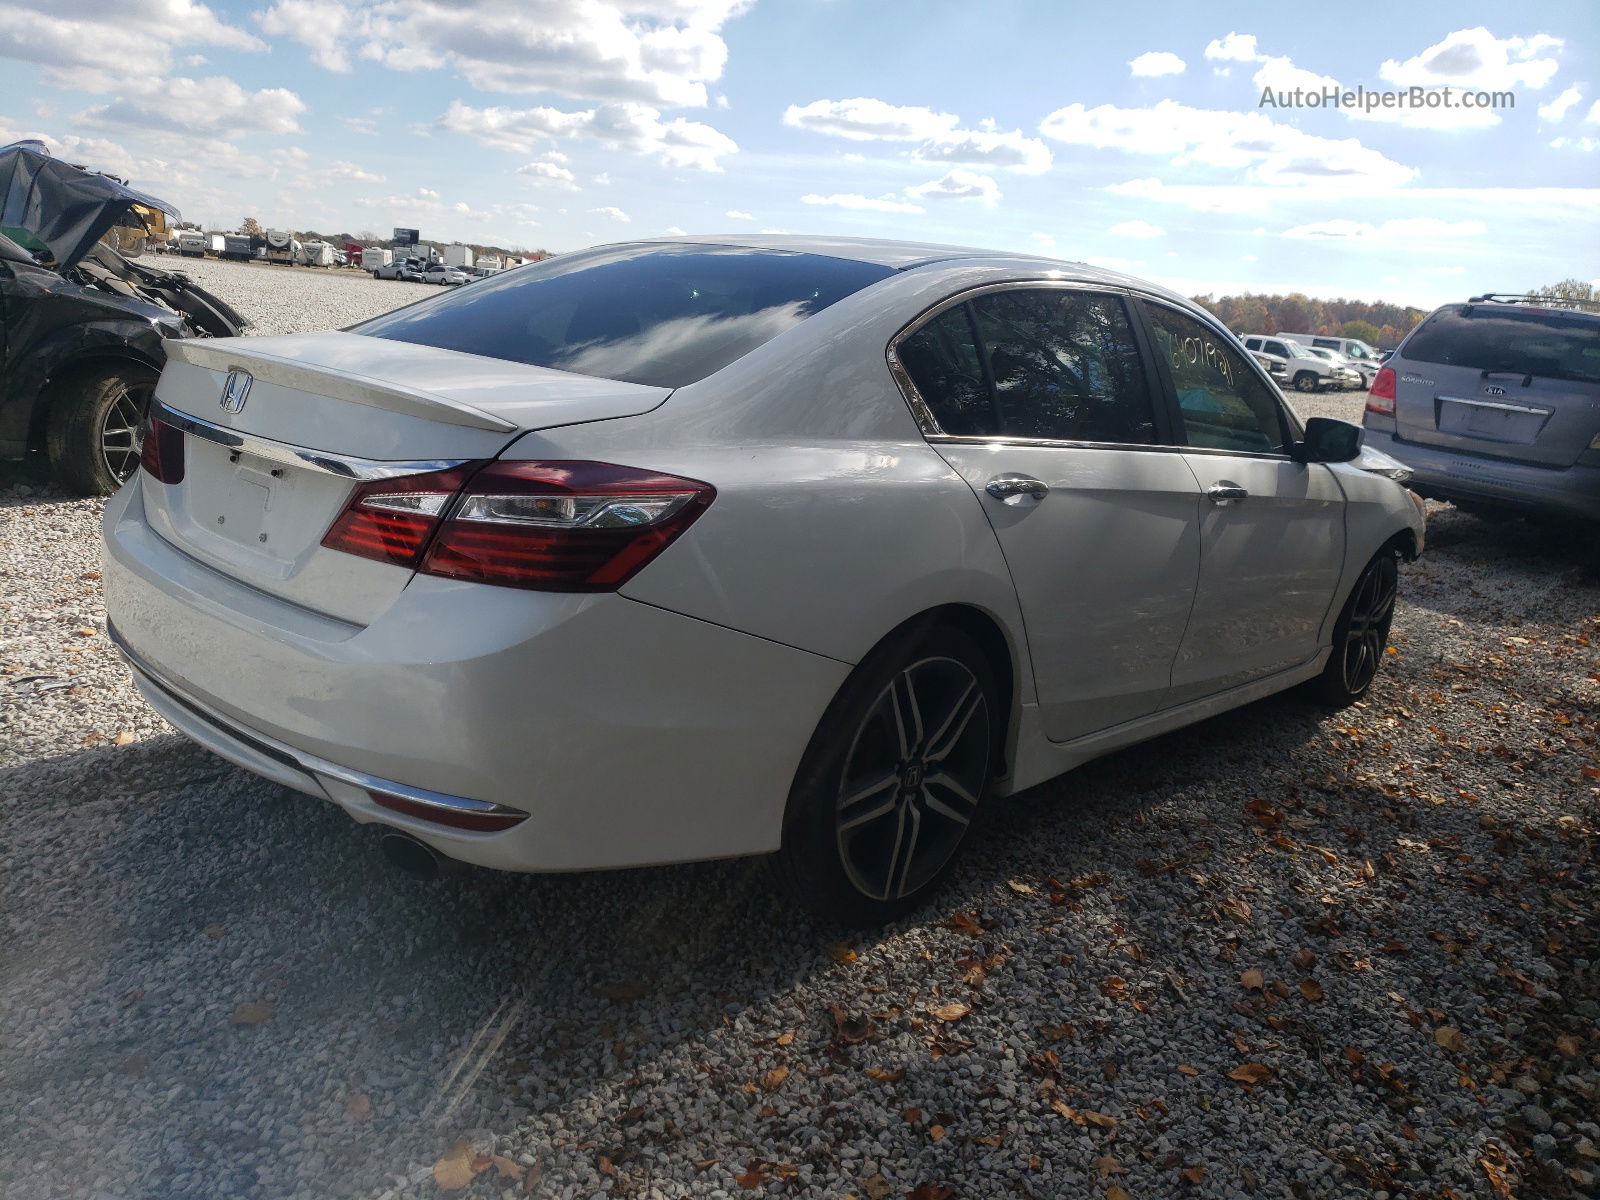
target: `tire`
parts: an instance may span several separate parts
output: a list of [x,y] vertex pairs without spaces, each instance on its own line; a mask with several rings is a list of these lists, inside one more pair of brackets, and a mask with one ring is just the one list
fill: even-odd
[[92,368],[73,375],[53,387],[46,433],[48,456],[59,483],[79,495],[109,495],[136,471],[139,461],[139,432],[155,388],[159,373],[143,365],[120,363]]
[[1368,693],[1384,655],[1393,618],[1398,579],[1397,556],[1387,548],[1369,562],[1356,582],[1335,625],[1332,652],[1324,669],[1309,685],[1311,696],[1332,708],[1342,708],[1358,702]]
[[774,862],[782,884],[797,904],[824,919],[858,927],[880,925],[917,908],[940,886],[978,819],[994,773],[1001,730],[994,671],[980,646],[958,630],[915,630],[892,638],[863,660],[830,705],[808,747],[790,793],[782,846]]
[[1300,371],[1293,377],[1293,384],[1296,390],[1303,393],[1315,392],[1318,387],[1318,379],[1311,371]]

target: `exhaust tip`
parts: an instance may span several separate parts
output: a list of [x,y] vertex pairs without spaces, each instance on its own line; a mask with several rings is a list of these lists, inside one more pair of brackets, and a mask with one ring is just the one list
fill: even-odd
[[381,848],[389,862],[413,878],[428,881],[437,879],[443,871],[443,856],[420,840],[408,834],[397,831],[388,831],[381,838]]

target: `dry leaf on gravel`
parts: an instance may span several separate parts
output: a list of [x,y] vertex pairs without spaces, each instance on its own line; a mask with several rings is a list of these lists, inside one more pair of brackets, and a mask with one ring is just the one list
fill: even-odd
[[1295,955],[1293,959],[1295,966],[1301,970],[1309,970],[1316,963],[1316,954],[1308,948],[1301,948]]
[[774,1092],[780,1087],[788,1076],[789,1070],[787,1066],[780,1065],[764,1073],[761,1079],[761,1085],[767,1092]]
[[869,1200],[885,1200],[892,1193],[892,1187],[888,1180],[880,1173],[876,1173],[862,1180],[862,1189]]
[[859,956],[857,952],[849,941],[841,941],[830,945],[829,950],[830,955],[836,963],[843,965],[857,960]]
[[968,1015],[971,1011],[970,1006],[960,1002],[949,1002],[942,1005],[931,1006],[926,1010],[941,1021],[950,1022],[958,1021]]
[[1436,1043],[1441,1047],[1455,1053],[1463,1053],[1467,1052],[1467,1046],[1459,1029],[1453,1026],[1444,1025],[1436,1029],[1434,1035]]
[[1264,973],[1259,968],[1252,968],[1243,972],[1240,977],[1240,984],[1248,990],[1261,990],[1265,984]]
[[978,936],[984,932],[983,927],[977,919],[977,912],[957,912],[947,919],[947,923],[950,927],[970,936]]
[[936,1141],[942,1140],[945,1135],[946,1131],[944,1126],[937,1124],[933,1124],[928,1131],[929,1140]]
[[855,1044],[865,1040],[876,1031],[876,1025],[870,1017],[852,1017],[837,1005],[830,1005],[830,1012],[835,1023],[835,1036],[841,1042],[848,1044]]
[[1035,894],[1035,889],[1027,883],[1015,880],[1010,880],[1007,885],[1012,892],[1018,895],[1031,895]]
[[952,1189],[943,1185],[928,1182],[924,1182],[916,1186],[908,1195],[907,1200],[950,1200],[955,1194]]
[[1132,1200],[1131,1196],[1125,1189],[1115,1184],[1108,1188],[1106,1195],[1106,1200]]
[[275,1006],[262,1002],[243,1002],[235,1006],[230,1018],[230,1024],[237,1026],[252,1026],[261,1024],[272,1019],[275,1014]]
[[886,1083],[898,1082],[904,1078],[906,1073],[904,1068],[892,1070],[876,1067],[866,1068],[864,1073],[869,1079],[875,1082]]
[[372,1105],[369,1096],[363,1092],[353,1092],[348,1095],[345,1108],[348,1118],[357,1123],[364,1123],[371,1119],[372,1113]]
[[1569,1035],[1560,1035],[1555,1040],[1555,1045],[1559,1053],[1568,1058],[1576,1057],[1580,1051],[1580,1043],[1576,1037]]
[[1206,1170],[1203,1164],[1188,1168],[1181,1172],[1181,1178],[1191,1184],[1198,1185],[1202,1183],[1205,1177]]
[[1230,1071],[1228,1077],[1238,1082],[1249,1084],[1259,1084],[1271,1078],[1274,1073],[1272,1068],[1260,1063],[1248,1062],[1242,1064]]
[[775,1044],[781,1046],[786,1046],[792,1043],[795,1037],[795,1030],[789,1030],[775,1038]]
[[490,1156],[490,1161],[499,1176],[518,1181],[522,1180],[527,1170],[515,1161],[500,1155]]
[[1181,1063],[1176,1066],[1176,1070],[1180,1073],[1192,1077],[1199,1075],[1198,1069],[1186,1063]]
[[750,1168],[746,1173],[736,1177],[735,1181],[740,1187],[752,1190],[761,1186],[768,1180],[767,1174],[758,1167]]
[[483,1168],[477,1165],[477,1157],[474,1153],[471,1140],[458,1137],[433,1165],[433,1179],[441,1191],[458,1191],[466,1188]]
[[1114,1175],[1126,1173],[1126,1169],[1118,1159],[1110,1155],[1103,1155],[1092,1160],[1090,1164],[1097,1172],[1102,1181]]
[[118,746],[124,746],[133,743],[136,739],[133,733],[125,730],[118,733],[113,739],[113,743]]
[[1325,995],[1324,989],[1318,981],[1311,979],[1305,979],[1299,985],[1299,991],[1306,1000],[1315,1002],[1323,999]]

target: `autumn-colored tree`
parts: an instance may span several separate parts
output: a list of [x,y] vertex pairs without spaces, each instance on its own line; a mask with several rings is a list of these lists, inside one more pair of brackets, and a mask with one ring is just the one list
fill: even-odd
[[1393,348],[1424,315],[1423,310],[1386,303],[1342,299],[1318,300],[1297,292],[1286,296],[1247,294],[1240,296],[1194,296],[1196,302],[1218,317],[1237,334],[1305,333],[1359,338],[1379,348]]
[[1381,336],[1380,328],[1369,321],[1360,319],[1346,320],[1340,327],[1340,336],[1355,339],[1366,343],[1371,346],[1377,347]]
[[1539,296],[1576,300],[1593,300],[1600,299],[1591,283],[1572,278],[1568,278],[1557,283],[1542,286],[1533,293]]
[[246,216],[242,222],[240,228],[240,233],[254,237],[263,236],[263,231],[257,219],[252,216]]

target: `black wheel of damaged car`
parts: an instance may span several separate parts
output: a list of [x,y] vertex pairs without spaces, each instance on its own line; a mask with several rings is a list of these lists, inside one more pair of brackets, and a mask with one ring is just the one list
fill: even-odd
[[116,490],[138,468],[141,448],[140,433],[159,374],[144,365],[116,363],[90,368],[66,378],[53,389],[47,432],[48,455],[59,483],[82,495],[106,495]]

